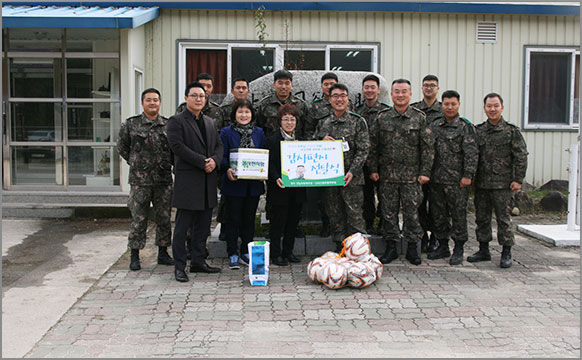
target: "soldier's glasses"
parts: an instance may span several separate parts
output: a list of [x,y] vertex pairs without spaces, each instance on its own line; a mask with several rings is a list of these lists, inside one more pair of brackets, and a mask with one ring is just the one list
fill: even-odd
[[335,95],[331,95],[330,97],[335,100],[339,99],[339,98],[343,99],[347,99],[348,97],[348,95],[346,94],[333,94]]

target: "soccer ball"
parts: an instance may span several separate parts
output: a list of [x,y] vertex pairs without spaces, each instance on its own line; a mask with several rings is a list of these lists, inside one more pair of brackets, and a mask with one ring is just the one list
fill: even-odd
[[348,269],[348,274],[347,279],[348,285],[357,288],[364,288],[370,286],[376,279],[376,275],[374,271],[370,267],[363,263],[358,262]]
[[317,279],[322,283],[328,287],[332,289],[338,289],[346,285],[347,279],[347,268],[342,265],[332,261],[331,261],[324,264],[322,268],[317,272]]
[[348,237],[344,240],[345,248],[345,256],[353,260],[358,260],[367,255],[371,254],[371,247],[368,238],[364,237],[361,233],[357,233]]
[[373,254],[369,255],[361,258],[361,259],[357,261],[364,264],[369,267],[373,271],[374,271],[377,279],[381,279],[383,272],[383,265],[381,261]]
[[315,282],[320,282],[317,278],[317,272],[322,268],[324,264],[330,261],[330,259],[325,259],[321,257],[319,257],[314,259],[308,264],[307,269],[308,276],[311,280]]

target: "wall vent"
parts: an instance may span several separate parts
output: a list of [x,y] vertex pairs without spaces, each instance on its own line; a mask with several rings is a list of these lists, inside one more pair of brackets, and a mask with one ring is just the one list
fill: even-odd
[[479,43],[497,43],[498,27],[496,22],[477,22],[476,37],[476,41]]

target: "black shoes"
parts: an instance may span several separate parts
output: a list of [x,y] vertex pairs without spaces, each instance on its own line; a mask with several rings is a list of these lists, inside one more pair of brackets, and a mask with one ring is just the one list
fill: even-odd
[[159,249],[158,254],[157,263],[160,265],[174,265],[174,261],[173,260],[169,255],[167,251],[167,247],[161,247],[161,246],[157,248]]
[[469,262],[473,262],[490,261],[491,257],[489,249],[489,243],[485,242],[479,242],[479,251],[472,255],[467,257],[467,261]]
[[439,245],[437,249],[433,251],[429,252],[427,258],[431,260],[439,259],[448,257],[451,255],[448,244],[448,239],[441,239],[443,240],[439,240]]
[[208,264],[204,262],[203,264],[199,265],[191,265],[190,268],[190,273],[217,273],[221,272],[221,269],[216,267],[212,267],[208,265]]
[[388,264],[394,260],[398,259],[398,253],[395,246],[395,242],[393,241],[388,241],[386,247],[385,253],[384,254],[380,259],[380,261],[384,264]]
[[512,266],[511,246],[503,246],[503,248],[500,263],[500,267],[503,268],[508,268]]
[[406,258],[411,264],[415,265],[419,265],[421,264],[421,260],[417,247],[417,243],[413,242],[408,242],[406,257]]
[[131,257],[130,264],[129,266],[130,270],[135,271],[142,269],[141,268],[139,256],[139,249],[131,249]]
[[450,266],[451,265],[458,265],[462,264],[464,253],[464,244],[462,243],[455,243],[455,247],[454,248],[453,253],[449,261]]
[[293,253],[283,256],[291,263],[300,263],[301,261],[300,259],[296,257]]
[[188,282],[189,280],[188,275],[183,270],[175,269],[175,279],[179,282]]
[[286,259],[281,256],[278,256],[272,259],[272,263],[279,266],[285,266],[289,265]]

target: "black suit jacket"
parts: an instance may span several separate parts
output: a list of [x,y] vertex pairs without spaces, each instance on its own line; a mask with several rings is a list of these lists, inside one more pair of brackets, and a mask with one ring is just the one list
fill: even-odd
[[[199,128],[188,109],[169,118],[167,126],[167,134],[170,147],[174,155],[174,171],[175,177],[172,206],[179,209],[196,210],[202,210],[215,207],[217,203],[217,186],[218,172],[223,152],[223,146],[215,126],[214,120],[202,114],[206,132],[206,142],[204,141]],[[205,158],[212,158],[216,164],[214,171],[208,174],[204,170]]]
[[280,143],[284,139],[278,130],[277,132],[267,138],[267,147],[269,150],[269,172],[267,184],[267,203],[274,205],[279,205],[283,206],[288,204],[292,201],[300,203],[306,200],[306,187],[287,187],[283,189],[276,184],[276,179],[281,177],[281,147]]

